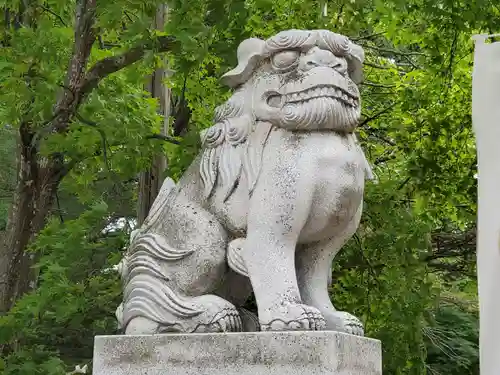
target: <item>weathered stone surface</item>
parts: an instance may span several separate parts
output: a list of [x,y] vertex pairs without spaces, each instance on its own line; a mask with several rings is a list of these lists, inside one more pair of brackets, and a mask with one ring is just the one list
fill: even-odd
[[93,375],[322,375],[381,375],[381,346],[380,341],[332,331],[291,331],[285,332],[182,334],[153,335],[145,336],[97,336],[95,342]]
[[[129,248],[119,268],[123,282],[123,300],[117,311],[118,322],[126,334],[237,332],[251,330],[272,331],[295,330],[332,330],[363,336],[363,324],[358,318],[333,306],[328,290],[332,262],[345,243],[354,235],[361,219],[365,179],[373,176],[354,133],[361,116],[361,99],[358,84],[362,78],[363,49],[345,36],[326,30],[286,30],[266,40],[251,38],[242,42],[237,51],[238,65],[223,76],[223,82],[235,90],[231,98],[216,108],[212,126],[202,132],[202,150],[176,185],[167,178],[146,220],[134,234]],[[259,313],[254,317],[240,309],[253,290]]]

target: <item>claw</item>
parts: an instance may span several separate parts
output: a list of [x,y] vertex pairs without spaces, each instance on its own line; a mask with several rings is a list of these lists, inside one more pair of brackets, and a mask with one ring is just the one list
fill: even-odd
[[234,314],[231,318],[231,323],[233,333],[234,332],[241,332],[242,330],[242,325],[241,320],[239,316]]
[[299,321],[302,327],[301,328],[305,330],[309,330],[311,329],[310,326],[310,321],[307,317],[306,319],[300,319]]
[[309,321],[310,325],[310,329],[312,330],[316,330],[316,322],[315,315],[313,313],[309,313],[307,314]]
[[232,315],[231,314],[228,318],[229,322],[230,330],[233,331],[233,332],[237,330],[237,325],[235,317]]
[[349,313],[341,311],[332,311],[330,312],[324,312],[326,318],[328,322],[328,328],[331,329],[341,331],[350,334],[358,336],[364,336],[364,330],[363,325],[359,319]]
[[317,330],[322,329],[325,325],[325,321],[318,309],[307,305],[287,303],[265,313],[269,320],[265,323],[261,323],[262,330],[295,330],[299,329],[308,330]]

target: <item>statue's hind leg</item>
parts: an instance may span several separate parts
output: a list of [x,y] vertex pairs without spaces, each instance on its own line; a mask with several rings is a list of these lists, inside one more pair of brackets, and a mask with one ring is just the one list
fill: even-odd
[[357,229],[361,215],[361,207],[360,209],[344,231],[331,239],[323,241],[306,246],[302,246],[297,252],[296,257],[297,276],[301,295],[303,302],[317,308],[322,314],[326,321],[327,330],[339,331],[362,336],[364,333],[362,324],[356,317],[349,313],[336,310],[331,301],[328,291],[328,285],[330,280],[332,263],[335,256],[346,242],[350,239]]
[[257,315],[243,307],[251,295],[252,293],[252,287],[250,281],[247,276],[242,275],[232,270],[227,273],[225,280],[216,293],[217,295],[234,304],[238,310],[242,323],[242,328],[243,332],[253,332],[260,331],[260,326]]
[[226,259],[227,235],[225,230],[211,214],[196,204],[178,196],[174,202],[169,202],[156,223],[150,223],[136,235],[127,255],[122,276],[124,280],[124,298],[123,303],[117,314],[127,334],[136,333],[144,334],[166,332],[215,332],[240,331],[242,323],[237,310],[233,304],[214,294],[216,289],[222,282],[228,270]]

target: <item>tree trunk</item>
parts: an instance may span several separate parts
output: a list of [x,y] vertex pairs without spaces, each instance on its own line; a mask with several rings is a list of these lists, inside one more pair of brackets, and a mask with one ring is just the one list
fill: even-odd
[[[39,142],[35,128],[31,122],[27,111],[21,118],[19,129],[17,170],[18,176],[16,188],[9,215],[4,242],[0,249],[0,315],[8,312],[18,298],[35,287],[36,274],[32,268],[35,256],[27,251],[29,244],[43,228],[52,206],[60,182],[68,170],[61,154],[53,154],[48,159],[38,154]],[[75,42],[64,85],[70,90],[62,90],[55,104],[54,116],[49,123],[53,131],[64,133],[86,94],[84,85],[87,81],[85,69],[95,37],[93,29],[96,7],[96,0],[78,0],[76,9]],[[19,13],[24,16],[28,5],[32,3],[28,1],[22,1],[26,7]],[[32,26],[36,20],[30,20],[25,26]],[[26,74],[37,74],[30,68]]]
[[[46,219],[54,201],[56,191],[63,174],[63,168],[55,161],[39,160],[36,150],[31,146],[26,146],[26,139],[21,139],[18,160],[18,177],[17,184],[10,210],[3,246],[0,247],[0,314],[8,311],[19,297],[34,287],[35,275],[32,269],[34,255],[26,251],[29,244],[46,223]],[[21,135],[27,127],[21,126]]]
[[[159,154],[154,157],[150,167],[147,171],[140,173],[139,180],[138,209],[137,216],[138,226],[142,225],[148,214],[150,209],[160,190],[163,180],[163,174],[167,167],[167,159],[165,154]],[[158,98],[160,103],[160,112],[164,117],[164,121],[161,135],[168,135],[168,124],[170,113],[170,89],[163,84],[166,73],[165,69],[158,69],[151,75],[147,89],[154,98]],[[162,29],[166,20],[168,9],[167,5],[160,5],[157,9],[154,28],[158,29]]]
[[[43,228],[50,213],[61,180],[79,160],[75,159],[65,163],[63,154],[55,153],[48,158],[42,158],[38,152],[40,136],[36,126],[30,122],[29,116],[21,115],[19,130],[18,180],[3,241],[0,245],[0,316],[8,311],[20,296],[35,286],[36,275],[32,268],[34,257],[26,251],[29,244]],[[94,26],[97,4],[97,0],[77,0],[74,30],[74,48],[68,67],[64,87],[55,101],[53,117],[42,124],[48,134],[54,133],[65,134],[74,118],[80,118],[78,114],[79,107],[94,88],[106,77],[142,59],[147,51],[155,49],[159,52],[171,51],[178,43],[173,37],[160,36],[153,40],[147,39],[121,54],[104,58],[87,69],[90,53],[96,38],[96,30]],[[37,74],[30,69],[26,75]]]
[[[33,256],[25,251],[28,244],[43,227],[46,215],[52,204],[52,189],[57,188],[51,180],[51,176],[45,175],[47,171],[39,168],[36,150],[31,144],[32,139],[29,124],[25,122],[20,126],[17,153],[17,167],[18,175],[14,194],[9,212],[6,230],[3,234],[0,243],[0,316],[8,311],[19,295],[29,290],[32,279],[32,260]],[[15,14],[11,14],[9,9],[4,9],[6,26],[10,26],[11,15],[14,19],[14,28],[31,27],[37,22],[30,15],[29,9],[34,5],[33,1],[23,0],[18,5],[18,10]]]

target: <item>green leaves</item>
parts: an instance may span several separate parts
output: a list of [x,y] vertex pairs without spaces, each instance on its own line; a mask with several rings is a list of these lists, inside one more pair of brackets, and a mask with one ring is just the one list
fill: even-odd
[[[121,293],[117,273],[105,270],[112,266],[111,260],[116,258],[113,254],[120,253],[126,242],[126,234],[109,226],[114,220],[107,219],[108,213],[107,205],[103,202],[96,202],[89,211],[84,212],[80,217],[62,224],[55,219],[39,235],[31,250],[42,255],[37,265],[40,274],[39,281],[40,285],[36,291],[20,300],[8,315],[0,318],[0,342],[7,343],[16,341],[22,344],[22,350],[14,352],[5,358],[6,374],[39,374],[63,374],[67,364],[71,367],[87,361],[92,355],[93,335],[116,331],[116,323],[113,315]],[[66,360],[66,364],[56,355]]]
[[428,326],[424,328],[425,341],[428,349],[427,358],[427,368],[429,373],[445,373],[455,375],[467,373],[474,374],[479,374],[478,367],[479,360],[478,343],[479,339],[478,332],[478,317],[477,312],[469,311],[465,307],[458,304],[452,304],[443,301],[441,305],[436,309],[433,319]]
[[382,175],[378,185],[371,185],[367,187],[364,218],[358,233],[343,250],[334,264],[334,285],[332,289],[332,296],[337,308],[353,312],[362,318],[365,323],[367,335],[382,340],[384,353],[384,368],[391,373],[400,374],[413,373],[418,374],[423,373],[425,354],[422,350],[422,330],[426,310],[433,306],[435,289],[429,276],[429,270],[424,263],[420,261],[421,254],[428,252],[430,244],[428,235],[429,225],[422,217],[412,212],[411,208],[404,200],[404,191],[398,190],[395,182]]
[[[381,183],[367,185],[364,219],[356,237],[350,241],[333,264],[334,284],[330,292],[337,308],[357,313],[366,323],[367,334],[383,341],[385,374],[477,374],[477,305],[466,309],[461,305],[445,303],[446,298],[476,300],[475,281],[468,277],[474,270],[474,256],[456,240],[442,263],[470,271],[460,276],[460,285],[450,285],[447,275],[426,259],[443,251],[435,239],[435,232],[457,237],[475,224],[476,198],[476,162],[470,115],[472,48],[470,34],[500,29],[499,11],[487,1],[367,0],[306,1],[302,0],[244,0],[171,1],[168,21],[162,30],[152,30],[155,11],[161,1],[118,1],[98,2],[96,27],[97,41],[93,47],[89,65],[157,35],[173,35],[182,47],[167,55],[167,67],[175,72],[166,82],[176,99],[184,96],[192,116],[179,146],[148,138],[163,127],[163,118],[157,114],[158,102],[144,91],[147,76],[164,61],[162,57],[150,50],[143,60],[103,80],[80,107],[66,134],[53,134],[50,125],[55,101],[66,88],[64,81],[73,44],[74,2],[47,0],[42,7],[29,8],[29,16],[36,20],[36,27],[20,27],[1,19],[0,93],[0,229],[4,226],[15,180],[15,140],[20,122],[28,120],[36,133],[40,155],[64,154],[64,160],[74,166],[59,188],[60,204],[54,208],[54,217],[30,249],[41,257],[36,266],[40,273],[38,290],[22,299],[8,316],[0,318],[0,337],[3,342],[17,342],[18,348],[0,361],[0,372],[8,374],[58,374],[91,359],[93,334],[116,332],[113,309],[119,304],[120,289],[116,273],[103,271],[118,262],[130,228],[111,230],[107,224],[135,216],[136,173],[148,167],[153,155],[163,150],[168,154],[168,174],[177,180],[199,151],[199,131],[211,125],[214,108],[231,95],[219,82],[219,76],[235,65],[237,44],[249,36],[267,38],[286,28],[329,29],[349,36],[366,49],[365,81],[361,86],[364,118],[357,133]],[[18,9],[19,1],[0,1],[0,6]]]
[[51,352],[41,345],[40,345],[29,351],[21,350],[12,355],[7,358],[10,366],[2,368],[2,362],[0,362],[0,371],[5,375],[66,375],[64,363]]

